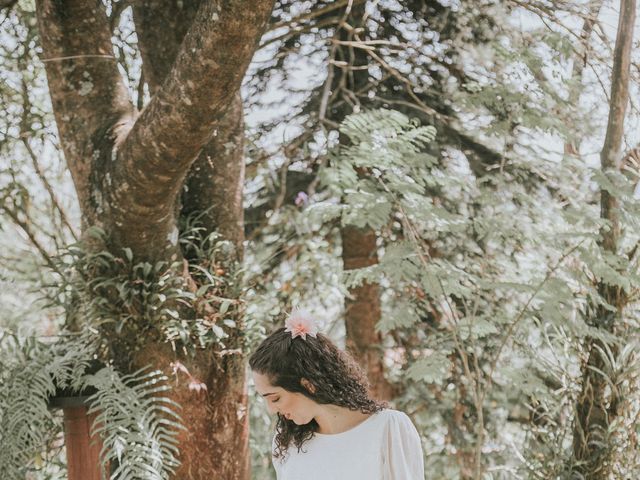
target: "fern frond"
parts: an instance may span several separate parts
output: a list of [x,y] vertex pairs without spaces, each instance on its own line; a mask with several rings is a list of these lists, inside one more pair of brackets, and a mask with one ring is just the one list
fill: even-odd
[[145,368],[128,375],[121,376],[113,367],[109,366],[86,378],[84,386],[91,386],[98,391],[87,400],[92,406],[88,413],[97,413],[93,432],[101,435],[103,443],[101,458],[103,466],[109,463],[117,466],[111,474],[111,480],[131,480],[143,478],[151,480],[161,480],[169,478],[179,464],[177,436],[178,430],[183,428],[180,417],[175,411],[180,408],[178,404],[162,394],[170,389],[167,383],[167,377],[159,371],[149,371]]
[[46,344],[33,337],[21,337],[17,335],[4,333],[0,339],[0,357],[3,367],[0,371],[0,449],[0,469],[5,479],[23,478],[39,452],[61,431],[61,427],[48,407],[49,400],[59,388],[76,388],[93,355],[94,344],[85,338],[78,337],[63,344]]

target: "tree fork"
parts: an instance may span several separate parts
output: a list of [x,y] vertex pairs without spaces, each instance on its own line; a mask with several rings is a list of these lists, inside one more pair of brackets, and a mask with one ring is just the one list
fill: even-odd
[[[132,105],[112,53],[110,25],[101,2],[37,0],[37,9],[50,92],[66,160],[73,176],[81,206],[84,234],[88,226],[99,225],[107,232],[108,249],[120,257],[123,248],[130,248],[135,261],[166,262],[180,258],[178,238],[179,195],[198,156],[214,138],[214,134],[228,111],[233,112],[230,123],[236,144],[227,158],[217,149],[207,162],[226,162],[227,170],[211,168],[207,173],[226,178],[213,178],[217,185],[231,181],[234,199],[224,198],[225,216],[215,219],[215,227],[238,247],[230,263],[240,258],[242,241],[242,211],[232,218],[241,202],[242,160],[237,152],[242,152],[242,124],[237,92],[273,6],[273,0],[219,2],[204,1],[187,16],[187,24],[176,21],[175,28],[180,30],[166,50],[158,53],[159,43],[144,35],[155,34],[148,23],[142,26],[141,49],[146,63],[143,67],[154,97],[139,116]],[[181,415],[190,430],[180,437],[182,464],[175,478],[245,480],[249,478],[248,429],[245,364],[242,354],[242,322],[237,321],[222,351],[209,350],[178,357],[169,344],[143,336],[139,350],[130,353],[132,366],[151,365],[167,373],[172,362],[180,361],[191,376],[207,386],[206,393],[188,388],[190,383],[179,377],[171,397],[182,405]],[[147,5],[150,21],[162,11],[163,2],[144,2],[144,6],[136,5],[137,13]]]
[[[249,433],[247,388],[241,335],[228,339],[228,350],[237,352],[231,355],[216,352],[212,355],[202,354],[196,359],[185,361],[190,372],[207,386],[206,395],[194,395],[183,388],[177,401],[188,411],[201,413],[188,419],[189,430],[180,439],[183,455],[183,465],[177,473],[178,478],[192,478],[187,465],[198,465],[198,478],[228,478],[247,479],[250,475],[248,444]],[[223,239],[231,241],[235,247],[234,258],[227,259],[240,261],[242,257],[243,231],[242,189],[244,181],[244,163],[242,155],[244,141],[242,100],[238,91],[222,117],[213,128],[213,135],[191,166],[183,185],[180,206],[176,206],[176,215],[186,217],[192,214],[200,215],[199,226],[205,228],[203,237],[217,230]],[[140,34],[139,39],[143,60],[143,66],[151,92],[158,91],[172,66],[184,36],[198,8],[198,2],[177,6],[175,2],[160,0],[147,0],[134,5],[134,21]],[[242,324],[239,312],[234,319],[239,329]],[[198,261],[187,257],[187,261]]]

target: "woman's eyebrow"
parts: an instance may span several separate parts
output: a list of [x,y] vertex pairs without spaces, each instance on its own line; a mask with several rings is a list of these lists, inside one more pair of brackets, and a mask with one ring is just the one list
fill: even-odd
[[268,393],[262,394],[263,397],[267,397],[267,396],[276,394],[278,392],[270,392]]

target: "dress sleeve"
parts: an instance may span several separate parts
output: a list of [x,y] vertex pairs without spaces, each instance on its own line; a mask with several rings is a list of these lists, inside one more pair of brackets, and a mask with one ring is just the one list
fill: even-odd
[[424,462],[420,437],[415,427],[408,416],[403,412],[397,411],[387,422],[383,443],[383,460],[385,473],[384,480],[424,480]]

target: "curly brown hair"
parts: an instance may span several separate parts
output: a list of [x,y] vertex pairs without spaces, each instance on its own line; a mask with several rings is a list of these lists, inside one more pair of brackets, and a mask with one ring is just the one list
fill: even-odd
[[[369,382],[363,370],[356,362],[350,354],[337,348],[329,338],[319,332],[316,337],[308,336],[304,339],[300,337],[295,338],[283,328],[279,328],[268,336],[258,347],[248,360],[251,370],[268,377],[271,384],[292,392],[302,394],[319,404],[330,404],[365,413],[375,413],[389,406],[386,402],[378,401],[368,396]],[[274,459],[285,455],[292,441],[299,451],[304,443],[312,438],[319,428],[318,423],[314,420],[304,425],[298,425],[278,413],[276,428]],[[300,383],[302,378],[308,379],[316,388],[313,394]]]

